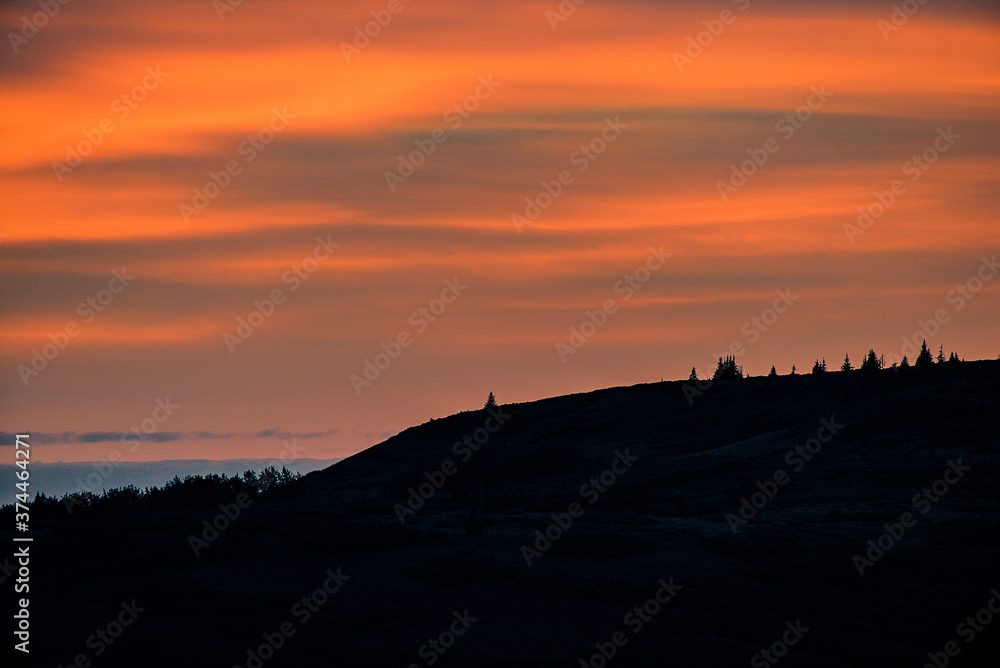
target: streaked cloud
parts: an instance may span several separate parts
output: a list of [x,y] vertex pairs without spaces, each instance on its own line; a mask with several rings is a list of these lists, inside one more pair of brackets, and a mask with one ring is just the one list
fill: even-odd
[[[997,250],[1000,77],[1000,18],[995,2],[928,3],[887,40],[877,27],[892,7],[859,2],[751,2],[681,73],[672,57],[733,2],[588,1],[554,31],[544,15],[559,3],[527,0],[484,6],[440,0],[409,3],[349,64],[340,48],[382,3],[243,2],[221,20],[208,0],[69,2],[29,41],[0,59],[3,209],[0,215],[0,360],[6,431],[36,428],[43,457],[100,459],[112,437],[144,418],[157,397],[170,395],[182,406],[145,446],[144,457],[224,458],[271,455],[277,434],[312,435],[317,456],[341,456],[430,417],[479,406],[492,389],[501,402],[686,375],[692,365],[708,365],[780,288],[801,292],[801,300],[740,359],[753,374],[806,366],[816,357],[892,348]],[[673,256],[565,366],[552,349],[589,310],[616,296],[616,282],[660,245]],[[934,342],[970,358],[996,356],[1000,282],[989,282]],[[403,331],[415,340],[361,397],[347,380]],[[852,240],[844,228],[898,178],[907,189],[864,235]],[[17,370],[72,321],[81,332],[26,386]],[[772,137],[781,147],[723,202],[716,185]],[[277,289],[285,299],[231,354],[222,339]],[[137,279],[90,321],[77,310],[125,266]],[[394,193],[384,177],[438,130],[446,137]],[[510,221],[566,170],[573,180],[520,234]],[[411,321],[455,278],[470,288],[419,334]],[[903,170],[948,128],[962,137],[915,181]],[[502,83],[455,127],[445,115],[488,75]],[[778,124],[804,104],[816,86],[834,95],[785,137]],[[628,127],[592,161],[578,158],[611,118]],[[16,32],[38,4],[19,0],[0,8],[2,33]],[[240,150],[265,130],[277,109],[290,119],[263,149]],[[214,183],[226,183],[188,223],[179,210]],[[340,244],[330,258],[301,274],[319,237]],[[67,174],[52,168],[67,159],[67,150],[89,153]],[[240,173],[220,176],[234,160]]]
[[[324,432],[295,433],[283,430],[269,429],[250,434],[233,433],[218,433],[201,431],[187,432],[155,432],[147,434],[140,432],[70,432],[53,433],[30,432],[28,441],[33,445],[79,444],[130,443],[138,440],[156,443],[167,443],[177,441],[222,441],[239,438],[275,439],[284,440],[297,439],[306,440],[329,437],[336,434],[338,430],[328,430]],[[0,433],[0,446],[14,444],[16,434],[8,433]]]

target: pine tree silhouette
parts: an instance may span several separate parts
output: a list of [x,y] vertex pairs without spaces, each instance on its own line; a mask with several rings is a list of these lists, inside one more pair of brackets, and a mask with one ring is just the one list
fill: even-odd
[[943,350],[943,346],[942,344],[939,348],[939,352],[935,361],[939,364],[943,363],[946,361]]
[[882,364],[873,349],[871,349],[863,361],[860,369],[865,371],[872,370],[877,370],[882,368]]
[[496,408],[497,404],[493,393],[490,392],[487,400],[484,406],[484,409]]
[[843,372],[848,372],[853,370],[849,357],[849,355],[845,355],[844,363],[842,363],[841,370]]
[[713,381],[718,380],[738,380],[743,378],[742,368],[737,365],[734,356],[727,356],[724,361],[721,357],[718,360],[718,365],[713,375]]
[[693,382],[698,381],[697,372],[695,367],[692,367],[691,373],[688,380],[689,382]]
[[900,363],[900,368],[909,368],[910,366],[907,356],[904,355],[903,359]]
[[918,367],[929,366],[933,364],[933,358],[928,348],[925,340],[924,340],[920,351],[916,359],[915,364]]
[[773,364],[768,375],[769,378],[777,377],[777,375],[775,367],[774,368]]

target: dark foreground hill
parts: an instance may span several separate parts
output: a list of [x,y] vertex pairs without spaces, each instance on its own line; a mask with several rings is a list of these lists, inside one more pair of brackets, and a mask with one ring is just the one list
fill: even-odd
[[997,651],[1000,607],[1000,464],[997,413],[1000,406],[1000,362],[990,361],[867,373],[855,372],[721,382],[687,398],[680,382],[654,383],[468,412],[417,426],[332,467],[306,476],[267,498],[218,498],[217,503],[171,509],[139,504],[120,511],[37,511],[31,566],[32,665],[155,666],[525,666],[986,666]]

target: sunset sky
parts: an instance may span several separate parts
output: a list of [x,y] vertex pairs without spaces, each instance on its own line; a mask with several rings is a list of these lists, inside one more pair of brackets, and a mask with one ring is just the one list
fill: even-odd
[[[481,406],[491,390],[502,403],[687,376],[694,365],[704,377],[734,344],[747,373],[807,371],[817,356],[838,367],[847,352],[856,365],[871,346],[891,360],[914,334],[970,360],[1000,355],[1000,131],[1000,13],[995,2],[928,0],[909,16],[887,2],[629,1],[512,1],[489,3],[425,0],[342,2],[187,0],[41,2],[4,2],[0,61],[1,433],[33,433],[36,461],[104,461],[114,449],[130,460],[268,458],[289,454],[316,459],[346,456],[416,423]],[[124,448],[120,437],[146,421],[148,438]]]

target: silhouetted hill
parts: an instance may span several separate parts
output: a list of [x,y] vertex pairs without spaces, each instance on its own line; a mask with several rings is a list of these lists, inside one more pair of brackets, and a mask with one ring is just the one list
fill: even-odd
[[[217,505],[70,516],[47,509],[34,519],[44,532],[32,545],[33,656],[68,666],[82,652],[98,665],[130,665],[248,665],[248,655],[287,623],[291,633],[263,666],[735,666],[922,666],[953,642],[960,655],[949,666],[986,666],[1000,626],[959,626],[1000,594],[998,525],[1000,460],[995,415],[1000,402],[1000,361],[984,361],[906,369],[718,381],[693,398],[682,382],[652,383],[470,411],[416,426],[328,468],[290,483],[271,499],[252,499],[216,538],[193,548],[189,537],[224,512]],[[145,610],[98,658],[86,640],[134,599]],[[231,511],[235,499],[217,500]]]

